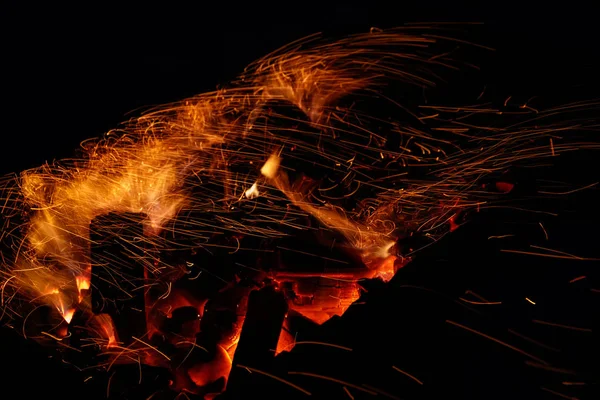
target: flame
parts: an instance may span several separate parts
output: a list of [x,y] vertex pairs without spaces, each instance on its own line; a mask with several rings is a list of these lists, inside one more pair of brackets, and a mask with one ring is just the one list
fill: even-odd
[[254,199],[258,197],[259,197],[259,192],[257,187],[257,183],[255,182],[251,187],[250,189],[246,190],[245,195],[248,199]]
[[66,324],[70,324],[71,321],[75,312],[75,309],[68,309],[70,310],[64,310],[60,312],[62,313],[64,320],[68,323]]
[[78,276],[74,279],[76,280],[77,287],[80,292],[84,290],[89,290],[90,288],[90,281],[89,277],[83,276]]
[[[312,204],[305,200],[305,195],[299,190],[295,190],[289,181],[287,174],[279,169],[280,158],[272,154],[261,170],[265,176],[269,177],[274,186],[282,192],[295,206],[316,218],[327,227],[337,231],[344,235],[354,249],[359,250],[366,266],[375,269],[381,268],[390,269],[384,261],[393,256],[392,264],[396,257],[389,253],[396,242],[389,237],[390,232],[382,231],[372,226],[352,220],[346,216],[343,210],[330,206],[320,207]],[[391,279],[388,273],[379,276]]]
[[104,345],[107,349],[112,348],[118,345],[118,340],[112,320],[110,316],[106,314],[100,314],[93,317],[91,324],[97,331],[98,335],[98,342],[102,348]]
[[261,174],[270,179],[274,179],[278,172],[281,160],[277,155],[272,154],[260,170]]
[[76,310],[75,308],[71,308],[63,303],[63,298],[59,297],[58,304],[59,302],[58,310],[68,325],[71,321],[74,315]]

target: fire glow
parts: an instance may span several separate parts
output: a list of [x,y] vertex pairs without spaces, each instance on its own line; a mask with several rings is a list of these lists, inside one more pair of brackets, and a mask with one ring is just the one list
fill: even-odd
[[[186,351],[200,346],[194,341],[212,298],[180,288],[181,281],[202,279],[211,272],[187,259],[173,261],[165,254],[224,250],[250,258],[264,250],[247,246],[255,240],[272,243],[300,233],[326,232],[326,246],[344,251],[352,262],[332,258],[322,270],[297,270],[274,257],[268,260],[278,265],[247,265],[259,287],[267,281],[286,293],[291,310],[318,324],[340,315],[360,296],[361,279],[390,280],[418,249],[399,249],[398,242],[419,232],[430,244],[459,226],[458,217],[466,211],[484,208],[511,191],[514,184],[499,181],[492,185],[483,185],[514,165],[579,149],[582,144],[557,138],[557,132],[566,137],[571,127],[581,128],[581,121],[563,120],[542,125],[543,118],[596,106],[580,103],[576,107],[530,112],[520,105],[453,107],[427,105],[409,113],[385,90],[390,82],[417,88],[434,88],[437,70],[456,68],[461,64],[441,53],[445,40],[408,31],[374,31],[331,43],[313,38],[278,51],[254,63],[231,86],[153,110],[96,140],[84,141],[82,158],[26,171],[5,187],[3,213],[6,217],[3,236],[13,252],[2,260],[2,302],[5,318],[31,320],[38,305],[52,306],[69,325],[76,317],[86,325],[89,342],[111,358],[109,364],[138,362],[170,368],[171,357],[154,344],[162,340]],[[146,331],[125,341],[112,317],[91,299],[98,267],[92,259],[91,223],[96,219],[110,214],[139,214],[144,234],[133,233],[127,244],[132,250],[128,257],[143,265],[144,273],[134,285],[120,258],[109,261],[99,284],[115,287],[115,296],[128,299],[142,295],[142,308],[134,310],[142,315]],[[218,291],[235,303],[236,319],[216,340],[217,352],[211,361],[190,366],[183,377],[175,379],[174,387],[194,391],[228,375],[243,323],[249,287],[237,287],[238,277]],[[513,112],[520,123],[490,129],[477,125],[480,115],[497,115]],[[192,314],[173,336],[164,325],[185,311]],[[292,349],[294,338],[284,329],[277,351]],[[279,247],[277,251],[310,255],[305,249]],[[387,106],[363,106],[365,99],[376,98]],[[114,220],[126,229],[128,222]]]

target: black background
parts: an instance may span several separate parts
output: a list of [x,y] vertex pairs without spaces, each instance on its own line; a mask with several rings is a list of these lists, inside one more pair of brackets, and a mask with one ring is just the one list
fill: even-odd
[[[331,4],[281,2],[276,5],[220,2],[204,6],[145,6],[107,9],[99,4],[85,8],[15,4],[2,5],[1,73],[3,105],[1,114],[0,173],[15,172],[72,155],[82,140],[100,135],[128,117],[127,113],[138,108],[178,100],[214,88],[231,80],[251,61],[295,39],[320,31],[334,35],[402,25],[408,22],[447,21],[485,23],[473,28],[472,41],[497,49],[477,61],[482,70],[473,78],[475,87],[483,81],[500,99],[513,95],[525,99],[536,95],[560,99],[568,93],[588,99],[598,94],[597,42],[599,38],[595,6],[575,1],[553,5],[542,2],[486,2],[476,3],[431,1],[391,6],[385,3]],[[595,345],[590,334],[530,325],[531,318],[597,328],[598,293],[588,294],[594,278],[593,263],[522,257],[497,252],[503,246],[487,239],[489,235],[527,231],[542,219],[518,215],[510,217],[492,212],[480,216],[434,247],[400,273],[388,289],[374,290],[364,308],[350,310],[345,319],[324,330],[324,341],[344,343],[356,350],[350,360],[321,350],[285,360],[288,370],[318,370],[314,365],[332,364],[325,375],[353,377],[352,384],[368,383],[400,398],[437,398],[441,395],[460,398],[557,398],[540,386],[583,399],[592,386],[561,386],[562,381],[589,381],[598,371]],[[0,383],[19,395],[6,398],[92,396],[69,369],[47,359],[46,354],[7,329],[2,331]],[[543,221],[553,240],[544,246],[591,257],[597,256],[595,203],[599,196],[594,190],[565,198],[556,206],[567,211],[558,219]],[[567,349],[556,357],[556,364],[579,371],[578,376],[562,376],[525,366],[523,355],[443,322],[448,318],[507,341],[506,326],[555,343],[567,343]],[[503,307],[472,319],[443,298],[455,298],[475,288],[496,294]],[[585,185],[599,180],[589,157],[564,161],[559,171],[545,171],[549,178],[561,176]],[[322,388],[324,398],[347,397],[339,385],[298,379],[299,386]],[[392,364],[421,376],[426,385],[416,385],[391,369]],[[431,296],[425,291],[400,288],[408,284],[431,289],[442,295]],[[577,287],[567,282],[580,274],[589,277]],[[525,296],[537,299],[536,309],[523,300]],[[521,349],[528,343],[515,341]],[[275,382],[272,391],[282,389]]]

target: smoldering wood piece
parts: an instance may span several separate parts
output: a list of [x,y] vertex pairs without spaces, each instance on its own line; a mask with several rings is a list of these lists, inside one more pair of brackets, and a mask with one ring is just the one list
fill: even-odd
[[242,395],[248,385],[255,385],[252,381],[253,377],[249,375],[248,370],[240,366],[255,368],[262,370],[269,370],[273,362],[277,345],[288,307],[284,294],[272,286],[267,286],[259,290],[252,291],[249,296],[247,312],[232,364],[232,368],[227,385],[227,396],[233,396]]
[[132,336],[141,337],[146,333],[146,325],[144,291],[139,289],[145,282],[143,224],[146,215],[135,213],[110,213],[95,218],[90,225],[91,255],[92,270],[91,287],[92,311],[96,314],[106,313],[112,317],[118,336],[118,340],[128,344],[132,342]]

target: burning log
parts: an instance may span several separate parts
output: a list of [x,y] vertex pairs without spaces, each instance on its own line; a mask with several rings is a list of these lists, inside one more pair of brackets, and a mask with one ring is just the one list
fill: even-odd
[[118,339],[126,344],[131,343],[133,337],[142,337],[146,331],[146,320],[144,294],[144,290],[135,290],[144,284],[145,270],[143,262],[144,258],[143,235],[143,221],[146,215],[134,213],[110,213],[95,218],[90,225],[92,275],[91,280],[91,288],[92,310],[95,314],[108,314],[112,318],[114,325],[117,329]]
[[284,294],[273,285],[268,285],[259,290],[253,291],[249,295],[247,312],[237,348],[233,360],[233,365],[227,386],[227,394],[239,399],[247,384],[248,372],[241,366],[249,366],[264,370],[269,368],[273,361],[280,334],[288,307]]
[[299,276],[291,278],[289,275],[277,275],[277,280],[281,282],[286,297],[290,302],[290,308],[307,318],[320,325],[335,315],[341,316],[350,305],[360,297],[359,285],[355,282],[356,278],[350,277],[345,281],[337,276],[341,274],[335,274],[315,276],[307,273],[307,276]]

